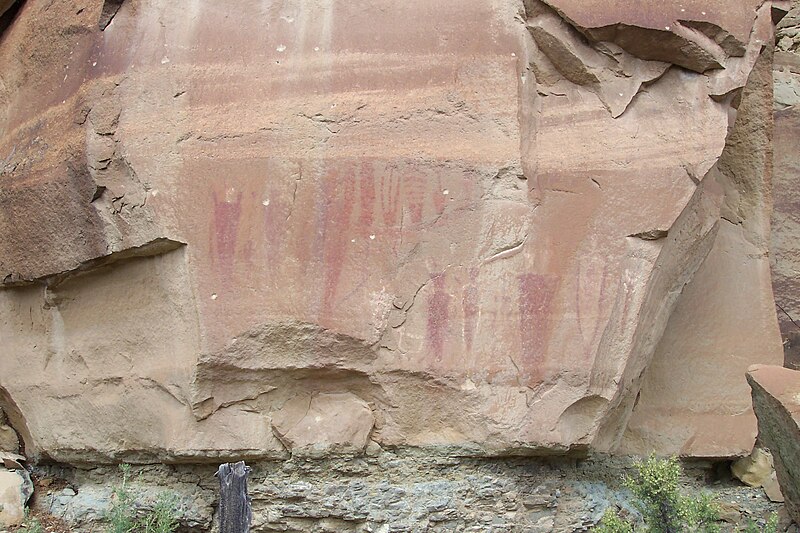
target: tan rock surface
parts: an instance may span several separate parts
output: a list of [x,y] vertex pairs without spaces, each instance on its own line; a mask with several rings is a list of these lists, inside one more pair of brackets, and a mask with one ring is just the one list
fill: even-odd
[[[715,341],[735,333],[761,342],[759,351],[730,341],[724,373],[711,347],[697,351],[696,379],[716,377],[704,392],[718,399],[698,418],[691,404],[660,396],[691,429],[712,423],[731,428],[720,441],[698,438],[687,454],[733,456],[752,446],[754,422],[740,372],[752,362],[776,362],[780,349],[763,251],[770,192],[768,164],[735,156],[737,146],[764,149],[764,124],[745,113],[753,128],[740,127],[735,108],[757,109],[771,100],[755,81],[739,100],[747,80],[761,80],[771,33],[769,6],[744,1],[724,10],[670,2],[633,11],[613,2],[391,1],[350,2],[200,3],[188,8],[161,0],[126,0],[117,11],[97,0],[78,10],[68,0],[27,0],[0,40],[0,332],[0,396],[30,455],[64,461],[179,460],[277,456],[314,446],[363,450],[369,438],[383,446],[451,446],[479,453],[544,453],[618,448],[645,374],[679,317],[692,319],[691,336],[710,327]],[[756,300],[725,295],[738,291],[743,274]],[[297,415],[293,402],[313,404],[317,416]],[[660,443],[689,442],[674,426]],[[720,322],[719,306],[737,322]]]
[[15,453],[19,451],[19,441],[16,432],[11,427],[4,425],[0,425],[0,451],[5,452],[11,452]]
[[321,393],[293,397],[273,414],[272,425],[278,437],[293,454],[319,456],[331,453],[360,453],[365,451],[375,420],[369,405],[351,393]]
[[0,408],[0,452],[18,453],[19,449],[19,439],[16,433],[8,424],[8,420],[3,410]]

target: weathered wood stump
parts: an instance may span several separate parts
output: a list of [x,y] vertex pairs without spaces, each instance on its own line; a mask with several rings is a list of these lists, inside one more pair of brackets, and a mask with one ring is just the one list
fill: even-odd
[[250,469],[241,461],[236,463],[225,463],[220,465],[216,474],[219,480],[220,486],[219,513],[220,533],[248,533],[252,517],[251,502],[247,492],[247,476]]

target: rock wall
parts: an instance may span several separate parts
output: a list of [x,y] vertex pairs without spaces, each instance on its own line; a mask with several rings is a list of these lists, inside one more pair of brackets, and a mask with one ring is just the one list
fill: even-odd
[[[253,532],[340,533],[386,533],[449,532],[480,533],[589,531],[608,507],[613,506],[633,520],[638,519],[628,491],[621,487],[622,473],[631,470],[627,461],[602,457],[582,461],[526,458],[459,458],[407,450],[351,459],[333,458],[311,461],[294,459],[283,462],[254,463],[248,484],[253,500]],[[110,507],[112,489],[120,482],[120,474],[113,466],[82,469],[49,466],[35,470],[38,494],[34,508],[64,519],[72,525],[71,531],[86,532],[97,531],[96,523]],[[159,493],[167,489],[178,496],[182,531],[208,532],[214,529],[218,488],[214,466],[156,465],[135,468],[128,488],[144,508],[151,508]],[[725,522],[720,524],[723,531],[734,531],[734,524],[742,528],[749,522],[762,526],[778,506],[769,502],[761,488],[742,487],[738,482],[717,478],[708,464],[687,465],[682,485],[692,490],[707,489],[722,505]]]
[[777,28],[774,64],[774,117],[775,124],[774,147],[774,178],[775,202],[773,216],[771,247],[773,282],[780,326],[786,354],[785,361],[788,367],[800,368],[800,251],[797,243],[800,235],[800,165],[796,156],[800,148],[800,50],[800,6],[795,1],[793,6],[778,23]]
[[769,277],[768,249],[771,200],[771,5],[760,0],[663,2],[630,8],[620,0],[338,2],[333,0],[178,4],[161,0],[90,1],[25,0],[5,11],[0,39],[0,399],[30,458],[77,463],[128,461],[196,462],[362,453],[378,448],[427,447],[480,455],[650,451],[719,458],[749,453],[756,430],[743,370],[751,363],[779,363],[782,354]]

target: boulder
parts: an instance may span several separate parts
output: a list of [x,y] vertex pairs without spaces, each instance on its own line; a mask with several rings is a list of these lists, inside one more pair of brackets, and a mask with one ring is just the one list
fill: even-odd
[[0,468],[0,526],[12,526],[21,524],[25,516],[25,506],[32,493],[32,485],[28,476],[18,471],[11,471]]
[[749,456],[737,460],[732,463],[731,470],[733,475],[747,485],[753,487],[760,487],[769,482],[774,471],[773,460],[771,453],[762,447],[756,446]]
[[777,478],[787,509],[794,520],[800,524],[800,372],[778,366],[754,365],[748,371],[747,378],[752,390],[753,405],[758,419],[759,438],[763,444],[769,448],[773,456]]

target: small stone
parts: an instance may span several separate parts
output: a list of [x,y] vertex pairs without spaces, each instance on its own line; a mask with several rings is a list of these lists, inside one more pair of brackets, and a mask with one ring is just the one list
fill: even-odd
[[14,470],[19,470],[23,469],[22,462],[25,462],[25,457],[16,453],[0,451],[0,460],[7,469]]
[[777,503],[784,503],[785,500],[778,482],[777,475],[774,470],[771,475],[762,485],[765,493],[770,500],[771,501]]
[[741,510],[736,504],[720,503],[719,506],[719,515],[721,520],[729,523],[736,524],[740,521],[741,517]]
[[528,495],[523,498],[523,506],[528,509],[543,509],[548,508],[550,504],[552,499],[550,495]]
[[377,443],[373,441],[369,441],[366,448],[365,453],[368,457],[375,457],[383,453],[383,448]]

